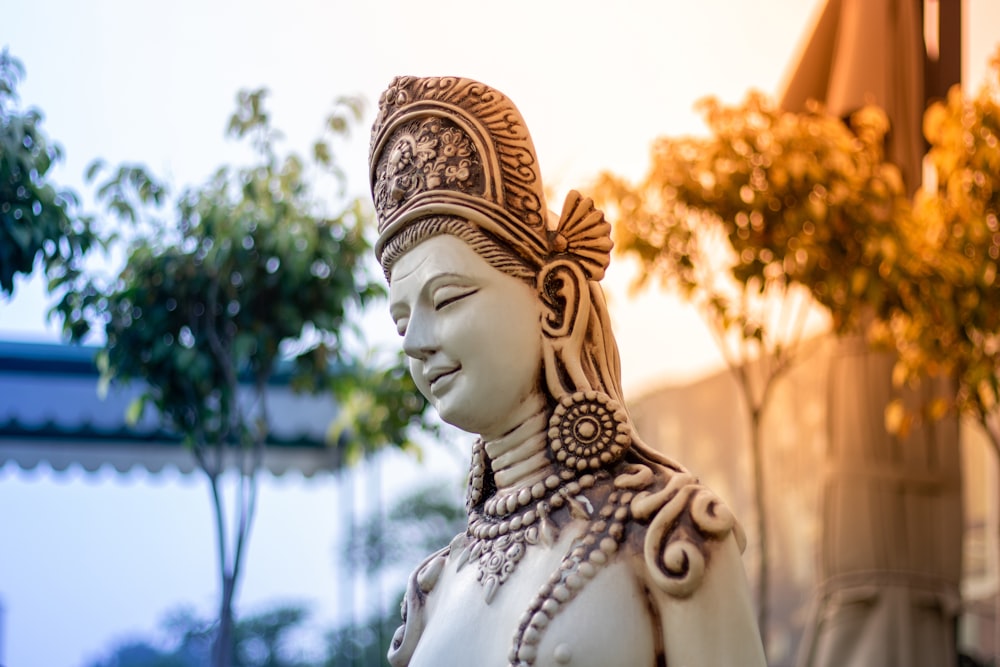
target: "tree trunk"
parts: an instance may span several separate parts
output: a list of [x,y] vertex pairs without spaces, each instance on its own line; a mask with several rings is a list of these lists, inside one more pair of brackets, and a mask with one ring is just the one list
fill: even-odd
[[218,627],[213,648],[213,667],[232,667],[233,662],[234,634],[234,622],[232,605],[235,588],[235,578],[229,574],[223,574],[222,598],[220,606]]
[[[904,438],[890,436],[885,429],[884,409],[895,396],[891,380],[893,357],[870,351],[860,337],[839,340],[831,361],[828,395],[828,447],[823,492],[819,579],[812,619],[800,649],[799,664],[805,667],[946,667],[957,663],[955,628],[959,605],[963,523],[958,423],[954,418],[920,424]],[[915,391],[903,397],[912,411],[935,394],[929,383],[917,396]]]
[[762,414],[760,410],[752,409],[750,441],[754,481],[754,497],[757,515],[757,532],[759,543],[759,555],[757,581],[758,585],[758,628],[764,643],[765,653],[767,650],[767,644],[769,620],[769,547],[767,527],[767,515],[766,492],[762,443],[761,422]]

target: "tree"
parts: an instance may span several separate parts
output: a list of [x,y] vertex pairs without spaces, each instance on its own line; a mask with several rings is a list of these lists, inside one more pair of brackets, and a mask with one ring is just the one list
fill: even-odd
[[0,295],[14,296],[16,277],[30,275],[39,262],[50,291],[56,291],[82,274],[84,256],[101,243],[90,218],[79,213],[78,197],[71,190],[57,187],[49,171],[62,158],[62,148],[47,136],[42,126],[43,114],[35,108],[18,109],[17,85],[24,75],[24,66],[5,49],[0,54]]
[[935,173],[934,182],[916,194],[914,209],[916,228],[912,243],[913,267],[905,284],[904,303],[893,311],[888,333],[901,351],[898,380],[914,382],[927,375],[954,377],[956,391],[951,405],[941,401],[930,407],[931,418],[955,411],[968,415],[981,425],[1000,458],[1000,308],[1000,282],[996,279],[1000,258],[1000,50],[992,61],[992,77],[973,98],[966,98],[960,86],[953,86],[946,100],[934,103],[925,114],[924,129],[930,148],[928,156]]
[[[389,642],[400,623],[398,602],[403,596],[399,590],[396,607],[380,610],[357,622],[353,621],[325,632],[322,651],[310,657],[296,649],[296,640],[301,640],[310,615],[309,609],[299,604],[284,604],[256,612],[235,622],[233,633],[233,667],[364,667],[384,664]],[[410,569],[426,555],[448,544],[454,536],[465,529],[466,513],[449,484],[435,484],[419,488],[397,500],[384,518],[376,512],[366,518],[358,531],[351,534],[342,557],[352,567],[367,574],[369,580],[398,566]],[[165,639],[133,638],[120,642],[104,657],[91,663],[88,667],[201,667],[210,661],[217,620],[199,618],[189,610],[181,609],[169,613],[162,625]]]
[[761,422],[772,388],[798,356],[809,311],[817,303],[825,309],[837,334],[861,331],[896,300],[891,285],[896,275],[908,209],[898,168],[884,161],[882,146],[889,125],[884,113],[872,106],[859,111],[846,123],[815,106],[806,113],[783,112],[760,93],[751,93],[742,105],[727,107],[711,98],[699,103],[710,132],[707,138],[662,138],[655,143],[649,174],[637,186],[605,173],[599,185],[603,200],[618,218],[618,250],[634,255],[650,270],[639,273],[643,282],[655,275],[683,292],[700,307],[739,386],[747,407],[760,555],[758,562],[758,623],[767,638],[769,613],[766,485],[762,451]]
[[466,509],[457,502],[457,495],[450,485],[435,484],[420,488],[398,499],[392,506],[384,519],[377,516],[369,517],[360,530],[350,535],[345,550],[345,560],[356,569],[373,575],[401,565],[410,569],[423,558],[449,544],[455,535],[465,531],[467,518]]
[[[306,659],[294,646],[294,636],[310,618],[308,609],[298,604],[285,604],[256,613],[235,623],[233,634],[234,638],[233,667],[319,667],[321,661]],[[165,646],[146,639],[133,639],[122,642],[105,657],[92,663],[89,667],[201,667],[210,661],[214,621],[199,618],[189,611],[183,609],[172,612],[162,624],[167,636]]]
[[[368,585],[380,591],[380,578],[402,568],[406,575],[425,557],[449,544],[456,535],[465,531],[467,519],[466,509],[458,501],[457,487],[445,484],[431,484],[416,489],[395,501],[384,517],[378,511],[369,515],[359,529],[350,533],[343,558],[351,570],[365,573]],[[401,589],[395,596],[397,603],[386,610],[380,609],[359,622],[352,622],[327,633],[327,660],[324,667],[364,667],[384,664],[392,636],[401,623],[399,608],[403,593]]]
[[[902,305],[893,311],[883,334],[900,349],[896,378],[898,384],[919,384],[928,378],[945,377],[953,390],[950,396],[940,397],[917,414],[894,404],[889,421],[891,428],[903,432],[917,422],[951,416],[967,416],[980,425],[990,442],[1000,472],[1000,307],[1000,282],[996,279],[1000,258],[1000,48],[991,62],[990,77],[974,97],[966,97],[959,85],[953,86],[945,99],[929,106],[923,121],[934,178],[915,196],[914,215],[917,223],[912,245],[913,266],[904,285]],[[995,629],[1000,629],[1000,595],[995,602]],[[993,657],[1000,661],[1000,648]]]
[[[176,202],[176,224],[165,222],[154,207],[162,201],[165,188],[142,167],[125,165],[107,175],[96,192],[110,213],[133,224],[134,234],[124,269],[110,286],[83,279],[56,307],[72,337],[79,339],[97,322],[103,322],[107,342],[99,358],[103,382],[142,380],[145,388],[128,413],[135,420],[150,406],[184,439],[207,478],[213,502],[221,593],[212,664],[221,667],[233,665],[234,627],[233,606],[256,508],[257,478],[269,433],[268,385],[280,364],[291,367],[293,389],[333,392],[347,408],[331,433],[336,445],[355,453],[387,444],[409,447],[408,428],[422,414],[425,404],[401,368],[374,368],[356,340],[355,317],[369,302],[384,295],[384,288],[365,272],[371,248],[366,237],[367,212],[359,200],[343,200],[343,177],[333,159],[333,143],[360,114],[360,103],[351,97],[339,100],[314,146],[310,163],[295,153],[277,154],[277,136],[265,107],[266,91],[241,92],[227,131],[232,138],[250,140],[258,161],[248,168],[221,167],[206,184],[185,191]],[[326,179],[323,186],[339,193],[335,211],[314,196],[311,178]],[[87,171],[91,179],[105,169],[98,161]]]

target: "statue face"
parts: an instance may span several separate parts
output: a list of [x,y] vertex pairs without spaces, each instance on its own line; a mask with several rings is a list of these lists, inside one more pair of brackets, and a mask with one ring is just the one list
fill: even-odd
[[489,440],[510,431],[537,411],[542,360],[541,303],[531,286],[492,267],[460,239],[446,234],[426,239],[400,257],[391,269],[390,310],[410,361],[410,370],[417,387],[447,422]]

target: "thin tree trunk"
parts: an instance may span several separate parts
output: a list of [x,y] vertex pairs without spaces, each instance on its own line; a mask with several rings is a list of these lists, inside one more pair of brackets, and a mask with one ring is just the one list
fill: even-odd
[[219,623],[213,650],[213,667],[232,667],[234,640],[234,623],[232,607],[232,603],[235,590],[235,577],[223,574],[222,596],[219,614]]
[[208,473],[215,520],[218,562],[221,589],[217,631],[213,645],[212,662],[213,667],[231,667],[232,632],[232,604],[233,582],[228,565],[228,548],[225,511],[223,493],[220,487],[220,476],[218,472],[214,474]]
[[757,511],[757,531],[760,546],[758,568],[758,628],[764,643],[766,654],[769,619],[769,545],[767,529],[767,513],[764,464],[762,448],[761,411],[755,408],[751,413],[751,431],[750,438],[754,483],[754,499]]
[[235,623],[233,605],[240,577],[243,557],[254,515],[257,491],[255,469],[240,472],[240,478],[234,500],[234,525],[236,529],[230,551],[225,526],[225,514],[222,494],[219,489],[218,478],[212,478],[213,502],[215,506],[216,525],[219,542],[219,556],[220,578],[222,586],[218,622],[218,630],[213,650],[213,667],[232,667],[233,662],[234,634]]

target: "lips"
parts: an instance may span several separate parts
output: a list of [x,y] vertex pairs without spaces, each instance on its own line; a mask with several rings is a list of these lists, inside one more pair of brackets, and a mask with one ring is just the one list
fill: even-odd
[[439,382],[447,380],[451,378],[461,369],[460,365],[451,366],[431,367],[425,371],[424,376],[429,386],[433,389]]

